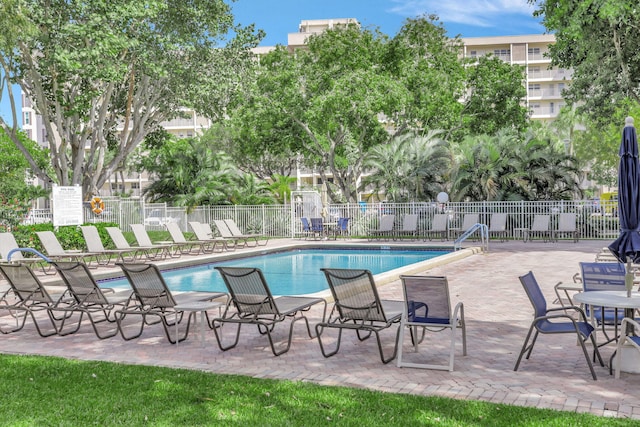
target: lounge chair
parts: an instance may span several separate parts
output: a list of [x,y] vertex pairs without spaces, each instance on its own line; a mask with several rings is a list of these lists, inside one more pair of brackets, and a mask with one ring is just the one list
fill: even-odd
[[156,249],[163,252],[166,257],[180,257],[181,251],[175,247],[177,246],[172,242],[154,242],[152,241],[143,224],[129,224],[133,232],[137,242],[140,247],[151,248]]
[[369,240],[373,240],[387,238],[391,238],[394,230],[395,214],[386,214],[381,216],[378,228],[373,230],[369,230]]
[[[580,268],[583,290],[584,292],[599,291],[626,291],[625,282],[625,268],[624,264],[617,262],[580,262]],[[596,326],[600,327],[606,339],[600,346],[607,344],[617,339],[618,335],[618,327],[624,317],[624,310],[586,305],[585,312],[588,318],[593,319]],[[606,328],[614,327],[614,335],[610,338]]]
[[80,313],[78,325],[82,323],[82,317],[86,314],[97,337],[103,340],[114,336],[119,332],[117,327],[106,333],[101,333],[97,325],[106,322],[115,324],[116,320],[114,314],[116,310],[124,309],[129,303],[133,295],[132,289],[128,289],[116,292],[106,292],[101,289],[85,264],[76,262],[53,262],[54,266],[66,285],[74,302],[68,302],[68,309]]
[[444,241],[448,233],[448,214],[435,214],[432,221],[430,230],[425,230],[425,240],[428,238],[430,241],[434,235],[439,235],[442,241]]
[[117,249],[123,250],[131,254],[132,260],[140,260],[144,256],[147,260],[164,259],[166,254],[162,247],[158,248],[158,247],[131,246],[120,229],[117,227],[105,227],[106,230]]
[[[309,338],[314,338],[307,318],[304,313],[310,310],[315,304],[323,304],[322,322],[325,320],[326,310],[326,301],[321,298],[290,296],[274,297],[271,292],[261,270],[256,268],[232,267],[219,266],[215,269],[220,272],[229,292],[230,298],[222,317],[213,319],[212,325],[220,349],[224,351],[234,348],[238,343],[242,324],[256,325],[260,334],[266,334],[273,354],[278,356],[288,351],[291,345],[294,324],[299,320],[304,320]],[[287,344],[280,349],[276,349],[272,334],[276,326],[287,319],[291,319]],[[227,323],[237,323],[237,329],[234,342],[228,345],[222,345],[222,327]]]
[[334,230],[334,238],[337,239],[338,235],[342,236],[343,237],[349,237],[349,219],[351,218],[345,217],[341,217],[339,218],[338,218],[336,227]]
[[478,223],[479,223],[479,214],[473,213],[469,213],[464,215],[462,224],[460,228],[453,228],[449,230],[452,231],[456,234],[455,237],[457,238],[461,236],[461,235],[465,233]]
[[413,240],[417,239],[418,229],[418,220],[419,216],[416,214],[407,214],[403,216],[402,225],[402,229],[398,230],[397,237],[409,237]]
[[[569,307],[547,308],[547,304],[543,294],[532,272],[530,272],[519,278],[534,309],[534,317],[513,370],[518,370],[522,357],[529,359],[537,338],[539,334],[571,334],[577,337],[594,380],[598,380],[586,347],[584,342],[590,339],[594,350],[594,361],[596,356],[603,367],[604,365],[595,338],[594,327],[589,323],[583,310],[576,306]],[[568,313],[569,309],[578,315],[578,320]]]
[[[0,302],[0,310],[7,310],[16,322],[16,326],[8,330],[0,327],[0,333],[7,334],[22,330],[26,322],[27,316],[31,316],[37,331],[42,338],[57,334],[59,330],[56,321],[60,319],[54,315],[54,310],[63,306],[64,293],[56,294],[50,294],[45,288],[38,278],[28,265],[21,263],[1,263],[0,270],[11,287],[12,299],[4,298]],[[35,313],[46,311],[51,329],[45,332]],[[75,333],[79,328],[79,324],[75,331],[70,331]]]
[[89,266],[94,259],[99,264],[99,254],[94,252],[87,252],[72,250],[66,251],[61,245],[55,234],[51,231],[38,231],[36,233],[43,246],[47,256],[54,260],[68,260],[80,262],[86,262]]
[[234,242],[234,246],[238,248],[244,248],[247,244],[247,240],[242,238],[238,238],[234,237],[224,220],[213,220],[214,224],[217,229],[220,236],[226,239],[230,240]]
[[198,241],[209,242],[210,247],[213,252],[217,246],[221,247],[220,251],[231,250],[235,249],[235,241],[230,239],[226,239],[222,237],[218,237],[214,236],[213,231],[209,224],[197,222],[198,221],[191,221],[188,223],[194,233],[195,236]]
[[[100,237],[98,230],[95,226],[81,226],[80,228],[86,243],[88,251],[99,255],[96,256],[100,265],[108,265],[113,258],[115,262],[131,260],[133,255],[129,250],[123,249],[105,249]],[[129,253],[129,257],[125,256]]]
[[31,258],[24,257],[22,250],[34,251],[32,248],[19,248],[14,235],[10,232],[0,233],[0,262],[19,262],[32,265],[37,265],[41,267],[44,273],[48,273],[52,270],[46,259],[44,259],[40,256]]
[[[330,357],[336,354],[340,349],[342,332],[345,329],[355,331],[359,340],[362,341],[370,337],[373,332],[376,338],[381,360],[385,364],[394,359],[397,353],[400,330],[399,326],[404,308],[404,301],[380,300],[371,271],[362,269],[340,269],[322,268],[326,278],[334,300],[334,305],[327,321],[318,323],[316,329],[321,351],[324,357]],[[385,357],[380,336],[380,332],[394,325],[398,325],[394,347],[391,355]],[[326,329],[338,328],[338,335],[336,345],[334,350],[326,352],[322,340],[322,335]]]
[[541,239],[546,242],[552,240],[552,237],[550,227],[550,215],[538,215],[540,214],[534,216],[533,222],[531,227],[529,230],[525,230],[526,232],[525,236],[527,240],[532,240],[537,237]]
[[491,216],[490,223],[488,231],[489,235],[489,238],[494,237],[499,238],[501,242],[506,241],[507,235],[507,219],[508,215],[505,213],[493,213]]
[[[460,328],[462,335],[463,356],[467,354],[466,337],[466,328],[464,316],[464,307],[462,302],[457,303],[453,311],[451,305],[447,277],[425,276],[401,276],[406,306],[401,323],[400,339],[397,362],[397,367],[407,367],[433,369],[453,371],[456,339],[456,331]],[[403,349],[405,328],[409,328],[415,353],[419,353],[419,345],[424,338],[425,331],[439,332],[444,331],[449,331],[449,359],[447,365],[419,362],[415,357],[410,360],[403,360]]]
[[178,223],[168,223],[164,225],[169,232],[172,239],[177,248],[181,251],[182,254],[196,254],[212,253],[217,243],[210,240],[187,240],[182,231]]
[[225,219],[224,221],[231,233],[234,238],[239,239],[254,240],[256,245],[267,245],[269,239],[268,235],[253,233],[248,234],[241,231],[233,219]]
[[576,213],[559,213],[558,228],[554,232],[554,240],[558,240],[559,236],[564,235],[568,235],[577,243],[579,239],[579,232],[577,228],[577,217]]
[[[127,263],[119,263],[133,290],[136,301],[125,308],[116,312],[116,320],[123,339],[128,340],[138,338],[143,332],[145,325],[157,324],[147,318],[158,318],[162,324],[168,341],[173,344],[183,341],[187,338],[191,322],[196,313],[191,310],[194,302],[198,303],[209,302],[211,304],[200,304],[200,311],[205,311],[217,308],[222,304],[213,300],[227,298],[227,294],[220,292],[188,292],[174,295],[167,286],[158,267],[153,264]],[[124,317],[141,316],[140,328],[138,332],[130,336],[125,335],[123,321]],[[178,324],[182,322],[184,312],[181,308],[181,304],[189,311],[186,328],[182,338],[178,332]],[[172,334],[171,328],[175,328],[175,332]]]

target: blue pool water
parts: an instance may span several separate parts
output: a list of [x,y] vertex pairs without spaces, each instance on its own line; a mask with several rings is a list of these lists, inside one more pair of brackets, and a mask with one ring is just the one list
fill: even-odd
[[[446,250],[419,250],[385,249],[300,249],[222,261],[203,265],[162,271],[163,277],[172,291],[227,291],[219,272],[213,268],[218,265],[248,267],[256,267],[262,270],[273,295],[297,295],[313,293],[328,289],[324,275],[319,269],[323,267],[369,269],[374,275],[380,273],[430,259],[451,252]],[[125,278],[101,282],[106,286],[112,287],[129,286]]]

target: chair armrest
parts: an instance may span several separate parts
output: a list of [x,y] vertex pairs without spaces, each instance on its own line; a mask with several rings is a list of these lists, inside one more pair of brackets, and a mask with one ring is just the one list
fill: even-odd
[[573,319],[569,314],[566,314],[567,309],[568,310],[573,310],[580,314],[582,321],[587,322],[587,317],[584,311],[581,307],[575,306],[567,306],[565,307],[551,308],[547,310],[547,313],[558,311],[565,311],[565,316],[569,316]]

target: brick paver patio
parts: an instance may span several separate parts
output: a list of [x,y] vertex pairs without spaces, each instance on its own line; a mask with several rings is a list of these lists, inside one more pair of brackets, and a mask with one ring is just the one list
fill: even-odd
[[[450,282],[452,302],[464,301],[468,335],[468,356],[462,357],[459,345],[454,372],[397,368],[394,362],[384,366],[380,361],[374,339],[362,342],[346,334],[339,354],[327,359],[322,356],[317,342],[307,337],[303,323],[297,324],[291,351],[277,358],[272,355],[266,337],[258,335],[254,328],[243,328],[240,344],[232,350],[221,352],[211,331],[207,331],[205,347],[201,345],[199,333],[177,346],[168,343],[160,325],[148,327],[142,337],[133,341],[125,341],[118,336],[105,340],[98,340],[87,322],[79,333],[64,337],[39,338],[30,322],[22,332],[1,336],[0,352],[14,354],[37,354],[80,359],[187,368],[225,374],[239,374],[263,378],[309,381],[321,384],[375,389],[387,392],[431,395],[590,413],[603,416],[640,418],[640,374],[624,374],[618,381],[608,374],[608,368],[596,366],[598,380],[593,382],[579,345],[569,336],[540,336],[530,360],[523,360],[518,372],[513,371],[514,364],[532,318],[532,309],[517,277],[533,269],[550,304],[554,299],[553,285],[559,281],[570,282],[573,274],[579,271],[578,262],[593,260],[598,250],[609,242],[593,241],[545,243],[536,242],[491,242],[490,252],[433,268],[427,274],[446,275]],[[431,334],[427,338],[431,346],[423,344],[425,358],[445,357],[447,338],[445,334]],[[401,289],[398,280],[381,288],[382,298],[401,299]],[[601,350],[603,357],[608,361],[614,346],[607,346]],[[386,335],[389,351],[393,340],[392,332]],[[289,242],[270,241],[268,247]],[[287,331],[286,327],[281,329],[283,339]],[[404,351],[411,352],[408,342]]]

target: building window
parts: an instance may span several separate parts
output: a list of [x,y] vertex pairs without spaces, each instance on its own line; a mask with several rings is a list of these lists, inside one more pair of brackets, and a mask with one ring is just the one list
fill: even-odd
[[530,48],[532,47],[528,48],[528,54],[531,55],[540,55],[541,51],[540,52],[540,48],[536,47],[537,48]]
[[130,186],[131,186],[131,189],[139,189],[139,183],[137,182],[132,182]]
[[29,111],[25,111],[24,114],[24,124],[26,125],[30,125],[31,123],[31,115]]
[[551,102],[550,105],[550,113],[553,113],[551,114],[555,113],[555,107],[553,102]]
[[502,56],[502,57],[511,55],[511,53],[510,49],[495,49],[494,51],[494,55],[498,56]]
[[470,50],[470,57],[474,57],[473,58],[477,57],[477,52],[476,50],[472,50],[471,52]]

